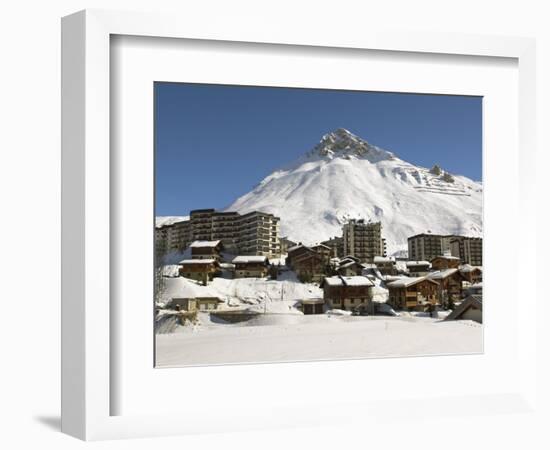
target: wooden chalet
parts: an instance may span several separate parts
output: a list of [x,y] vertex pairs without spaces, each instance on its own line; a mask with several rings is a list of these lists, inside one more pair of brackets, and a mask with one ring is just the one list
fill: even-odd
[[482,318],[482,295],[470,295],[447,316],[444,320],[472,320],[482,324],[483,319]]
[[299,301],[302,311],[304,315],[319,314],[323,314],[324,310],[325,302],[324,298],[306,298],[308,299],[303,299]]
[[339,275],[346,276],[353,276],[362,275],[364,267],[364,265],[356,261],[351,259],[340,261],[339,265],[337,266],[336,271]]
[[214,259],[189,259],[187,260],[183,260],[178,263],[180,267],[179,272],[180,276],[202,282],[205,285],[215,277],[221,274],[221,269],[218,260]]
[[431,261],[432,270],[442,270],[454,268],[458,268],[460,261],[458,257],[447,255],[441,255],[433,258]]
[[475,284],[481,282],[482,282],[482,269],[476,266],[472,266],[468,264],[463,265],[459,266],[459,270],[464,280],[471,284]]
[[288,267],[292,267],[292,259],[308,251],[308,247],[303,245],[300,243],[298,244],[293,246],[289,248],[288,249],[287,255],[285,261],[285,262]]
[[430,262],[426,261],[406,261],[406,265],[408,272],[411,277],[419,277],[426,276],[429,272],[431,268]]
[[317,244],[315,245],[310,247],[311,249],[320,255],[326,260],[329,261],[332,256],[332,252],[330,247],[326,245],[322,244]]
[[301,244],[290,249],[285,263],[294,270],[299,280],[303,282],[320,282],[329,270],[330,260],[330,249],[325,246],[315,246],[315,249]]
[[171,302],[171,307],[177,310],[180,310],[188,312],[217,310],[219,304],[223,302],[219,297],[193,297],[191,298],[173,298]]
[[192,259],[215,259],[219,261],[221,258],[221,252],[223,249],[223,243],[219,240],[214,241],[194,241],[190,246]]
[[268,276],[270,266],[267,256],[252,255],[254,256],[237,256],[232,261],[235,267],[234,278],[264,278]]
[[362,276],[352,276],[348,277],[340,276],[324,277],[320,286],[323,290],[323,297],[327,306],[331,309],[340,309],[352,311],[357,311],[361,309],[372,310],[372,290],[374,283],[366,277]]
[[403,277],[401,279],[387,283],[386,286],[389,291],[389,296],[388,303],[393,309],[423,310],[434,306],[438,304],[439,283],[426,277]]
[[373,262],[376,266],[376,267],[382,275],[396,275],[397,273],[396,261],[395,257],[389,256],[376,256],[373,258]]
[[439,302],[444,307],[448,307],[450,302],[457,302],[461,300],[462,296],[462,283],[463,279],[462,276],[457,268],[452,268],[429,273],[428,278],[439,283]]

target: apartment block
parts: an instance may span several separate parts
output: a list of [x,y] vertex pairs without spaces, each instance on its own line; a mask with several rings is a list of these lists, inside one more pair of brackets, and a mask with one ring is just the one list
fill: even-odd
[[372,263],[375,256],[386,256],[386,245],[385,240],[382,236],[382,226],[380,222],[366,222],[361,219],[357,220],[353,219],[343,225],[343,252],[345,256],[353,256],[357,258],[362,262]]
[[409,260],[422,261],[430,261],[437,256],[441,256],[450,252],[450,240],[455,236],[451,235],[440,235],[428,233],[423,233],[408,238],[408,256]]
[[409,260],[424,261],[431,261],[438,256],[449,255],[459,258],[462,263],[466,263],[475,266],[482,266],[482,238],[478,238],[454,235],[442,235],[423,233],[408,238],[408,256]]
[[450,250],[452,255],[460,259],[461,263],[473,266],[482,266],[483,261],[482,256],[482,251],[483,247],[482,238],[474,237],[454,236],[450,241]]
[[189,221],[182,221],[167,225],[162,226],[155,229],[155,254],[157,258],[161,258],[164,254],[183,249],[187,247],[192,242],[190,225]]
[[279,235],[279,218],[267,213],[255,211],[242,215],[237,212],[220,212],[213,209],[192,210],[188,220],[157,228],[155,232],[155,242],[158,256],[172,251],[186,249],[193,241],[221,241],[225,250],[230,253],[244,255],[264,255],[268,257],[275,257],[280,256],[281,251]]

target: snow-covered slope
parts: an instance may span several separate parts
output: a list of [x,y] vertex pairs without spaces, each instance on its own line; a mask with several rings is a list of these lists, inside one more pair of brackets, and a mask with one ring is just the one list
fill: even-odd
[[171,225],[174,223],[186,220],[189,220],[189,216],[157,216],[155,219],[155,225],[157,228],[160,227],[167,225]]
[[416,166],[400,159],[392,153],[370,144],[344,129],[339,129],[324,136],[316,146],[297,161],[269,175],[251,191],[238,199],[226,209],[244,213],[254,210],[259,210],[273,213],[281,218],[281,235],[306,243],[312,243],[341,235],[342,224],[351,218],[360,218],[382,222],[389,253],[406,248],[407,237],[422,232],[480,236],[482,232],[482,184],[455,174],[448,178],[443,170],[438,176],[428,169]]

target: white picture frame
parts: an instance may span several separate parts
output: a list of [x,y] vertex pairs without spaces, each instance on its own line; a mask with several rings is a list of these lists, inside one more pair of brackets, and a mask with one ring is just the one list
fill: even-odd
[[[431,33],[398,33],[381,30],[346,30],[328,35],[320,30],[316,33],[266,28],[256,24],[237,28],[219,21],[213,26],[191,18],[168,15],[89,10],[64,17],[62,24],[62,147],[62,227],[62,430],[66,433],[87,440],[155,436],[216,431],[228,431],[317,424],[323,419],[358,420],[376,415],[391,418],[396,400],[401,401],[400,414],[425,412],[427,404],[436,407],[441,416],[470,414],[472,405],[488,414],[496,414],[504,408],[519,413],[536,409],[536,330],[521,310],[515,318],[518,331],[518,360],[522,364],[512,388],[489,394],[475,393],[466,398],[426,396],[421,399],[404,396],[388,401],[324,402],[299,406],[276,405],[275,418],[266,425],[267,411],[256,411],[252,414],[241,413],[249,420],[226,420],[221,412],[206,423],[204,413],[139,414],[113,413],[118,410],[113,401],[115,391],[123,387],[113,378],[112,367],[120,356],[112,347],[117,325],[110,300],[113,293],[110,276],[111,254],[111,188],[118,174],[112,173],[110,148],[112,141],[110,117],[111,97],[111,36],[135,36],[262,44],[280,44],[304,48],[357,49],[365,49],[383,52],[406,52],[412,55],[455,55],[517,59],[519,88],[518,108],[519,156],[519,178],[514,188],[518,197],[517,211],[522,217],[521,228],[533,234],[536,220],[534,187],[529,175],[535,168],[535,44],[532,39]],[[514,249],[519,259],[535,261],[536,245],[533,240]],[[526,309],[536,304],[537,295],[535,285],[524,287],[522,302]],[[269,370],[279,371],[277,364],[262,368],[240,367],[239,371],[254,370],[257,376]],[[349,370],[351,365],[339,365],[333,370]],[[316,369],[303,366],[304,375]],[[362,362],[353,362],[355,368]]]

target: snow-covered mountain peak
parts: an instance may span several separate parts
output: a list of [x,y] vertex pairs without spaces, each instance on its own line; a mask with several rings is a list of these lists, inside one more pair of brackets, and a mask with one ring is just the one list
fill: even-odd
[[373,145],[344,128],[339,128],[329,133],[325,134],[317,145],[307,153],[307,157],[320,157],[330,159],[341,157],[348,159],[354,157],[366,159],[372,162],[377,162],[383,160],[390,160],[395,158],[394,154]]
[[252,190],[234,201],[226,210],[244,213],[257,210],[273,213],[280,218],[281,235],[288,237],[296,242],[313,243],[322,241],[342,234],[342,225],[351,218],[380,221],[383,228],[382,234],[387,240],[389,254],[406,249],[408,236],[429,231],[438,234],[456,234],[474,236],[482,236],[482,184],[463,176],[449,173],[438,167],[430,169],[407,162],[342,128],[326,134],[312,150],[290,164],[275,171],[266,177]]

